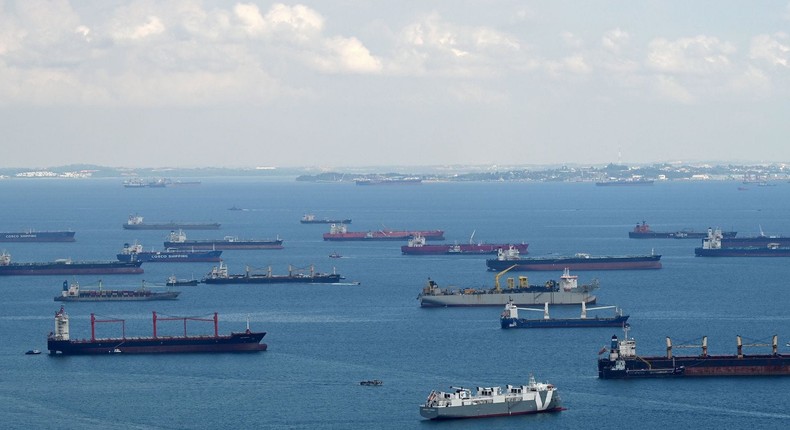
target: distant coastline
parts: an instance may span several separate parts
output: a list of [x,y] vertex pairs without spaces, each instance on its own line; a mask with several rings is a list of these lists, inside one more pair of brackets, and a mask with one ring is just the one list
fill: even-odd
[[341,168],[329,171],[312,167],[222,168],[125,168],[88,165],[73,165],[57,167],[29,169],[25,168],[0,168],[0,180],[117,178],[122,181],[142,180],[147,181],[170,181],[177,183],[189,178],[234,177],[262,178],[323,183],[356,183],[362,181],[378,181],[393,182],[407,178],[417,182],[592,182],[645,180],[650,181],[737,181],[747,186],[752,185],[760,186],[790,181],[790,164],[780,163],[744,165],[721,165],[699,164],[657,163],[646,165],[631,166],[620,164],[610,164],[603,166],[444,166]]

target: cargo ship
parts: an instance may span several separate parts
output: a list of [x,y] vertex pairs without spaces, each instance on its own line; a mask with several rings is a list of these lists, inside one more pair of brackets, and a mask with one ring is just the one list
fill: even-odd
[[366,241],[407,240],[419,236],[432,240],[444,240],[444,230],[411,230],[407,231],[403,230],[400,231],[387,229],[375,231],[359,232],[349,232],[344,224],[331,224],[329,233],[323,234],[323,240],[328,241]]
[[244,274],[229,274],[227,267],[222,261],[219,266],[215,266],[202,281],[204,284],[270,284],[293,283],[337,283],[343,278],[340,274],[334,273],[320,273],[315,271],[314,266],[311,265],[308,272],[295,271],[293,267],[289,265],[289,270],[287,275],[274,275],[270,266],[265,273],[253,273],[248,265]]
[[[628,336],[628,325],[624,329],[625,335],[623,340],[618,340],[616,335],[612,335],[609,355],[598,359],[598,376],[602,379],[617,379],[663,377],[724,376],[755,376],[790,375],[790,356],[778,353],[778,337],[773,335],[771,343],[762,343],[744,344],[740,336],[736,337],[737,351],[736,355],[708,355],[707,336],[703,337],[700,345],[679,345],[674,348],[699,346],[701,350],[700,355],[682,356],[674,356],[671,338],[666,337],[666,356],[639,356],[636,352],[636,341]],[[772,347],[771,354],[744,354],[743,347]],[[604,354],[607,348],[603,348],[598,354]]]
[[93,274],[136,274],[143,273],[142,265],[142,261],[125,262],[115,261],[73,261],[70,259],[60,259],[53,262],[44,262],[12,263],[10,254],[3,252],[0,256],[0,276],[21,275],[70,275]]
[[417,235],[408,241],[407,245],[400,246],[403,255],[459,255],[472,254],[476,255],[485,254],[495,254],[501,249],[508,249],[512,247],[516,249],[521,253],[527,254],[528,243],[514,244],[503,244],[473,243],[471,237],[468,244],[426,244],[426,239],[421,235]]
[[[70,340],[69,318],[62,306],[55,316],[55,331],[48,335],[47,344],[50,355],[101,355],[155,353],[198,353],[221,352],[247,352],[266,351],[267,345],[260,342],[267,332],[252,332],[247,321],[247,329],[243,332],[219,335],[218,330],[218,316],[215,312],[212,318],[186,317],[162,317],[153,312],[153,337],[126,337],[124,319],[111,319],[99,320],[91,313],[91,339]],[[95,323],[112,323],[121,324],[122,336],[115,338],[95,338]],[[183,323],[184,331],[183,336],[160,336],[157,331],[157,321],[178,321]],[[187,321],[214,322],[214,335],[187,335]]]
[[75,242],[75,231],[42,231],[28,230],[21,232],[4,232],[0,233],[0,242]]
[[790,236],[778,235],[765,235],[761,228],[758,236],[732,237],[728,237],[722,233],[721,244],[721,248],[763,247],[767,247],[770,245],[774,245],[780,247],[790,247]]
[[205,250],[234,250],[257,249],[282,249],[283,240],[278,238],[274,239],[240,239],[234,236],[226,236],[222,239],[192,240],[188,240],[186,234],[180,229],[178,232],[172,231],[164,243],[165,249],[182,249]]
[[[629,232],[629,238],[641,239],[660,238],[689,239],[702,239],[707,237],[708,233],[706,232],[698,232],[688,229],[672,232],[658,232],[651,230],[650,226],[643,220],[642,223],[635,226],[633,231]],[[735,237],[738,233],[734,231],[722,232],[723,237]]]
[[[578,318],[551,318],[549,312],[549,304],[545,303],[543,311],[543,319],[531,318],[519,318],[518,310],[527,311],[535,311],[539,312],[542,310],[531,308],[518,308],[511,299],[505,306],[505,309],[500,317],[500,324],[502,329],[517,328],[576,328],[599,327],[620,327],[628,321],[629,315],[623,315],[622,310],[614,306],[604,306],[587,308],[586,303],[582,302],[581,311],[581,316]],[[588,317],[586,312],[591,311],[602,310],[604,309],[615,309],[615,314],[611,317],[606,317],[598,316]]]
[[193,278],[191,279],[178,279],[175,275],[171,275],[171,276],[167,278],[165,285],[168,286],[197,286],[199,281]]
[[500,271],[515,265],[514,271],[537,271],[560,270],[567,268],[574,270],[625,270],[648,269],[658,269],[662,267],[660,260],[661,254],[612,256],[594,256],[584,253],[578,253],[573,256],[554,256],[521,258],[517,249],[511,248],[499,251],[496,259],[487,259],[486,264],[489,271]]
[[143,217],[139,215],[130,215],[127,222],[122,225],[124,229],[133,230],[175,230],[179,229],[184,230],[216,230],[220,228],[220,223],[215,223],[182,222],[169,221],[171,222],[151,223],[144,222]]
[[527,306],[544,306],[544,302],[553,305],[565,305],[594,304],[597,296],[590,294],[599,287],[597,279],[587,285],[578,285],[578,277],[569,273],[566,269],[558,282],[553,280],[548,281],[543,285],[530,285],[527,276],[519,276],[518,286],[516,286],[513,278],[507,278],[507,288],[501,289],[499,279],[512,268],[508,268],[495,276],[493,288],[484,289],[467,288],[463,289],[441,288],[431,278],[418,296],[421,307],[455,307],[478,306],[502,306],[511,301],[514,305]]
[[61,295],[53,297],[55,301],[73,302],[76,301],[138,301],[161,300],[175,300],[181,292],[175,291],[156,292],[146,287],[144,280],[140,288],[132,290],[123,290],[103,289],[101,280],[98,289],[81,289],[77,282],[70,284],[64,280]]
[[122,261],[164,262],[220,262],[222,250],[205,250],[177,249],[173,248],[162,251],[144,251],[142,245],[137,243],[131,244],[125,243],[121,253],[117,254],[117,260]]
[[719,229],[714,230],[710,229],[707,238],[703,239],[702,247],[695,248],[695,256],[710,257],[790,257],[790,246],[780,246],[780,243],[770,243],[760,246],[724,247],[722,243],[722,235]]
[[461,387],[451,387],[454,391],[450,392],[432,391],[423,405],[420,406],[420,413],[422,417],[433,420],[476,418],[508,416],[563,411],[562,402],[555,386],[548,383],[538,383],[531,374],[528,384],[519,386],[507,385],[504,389],[500,387],[477,387],[476,394],[472,394],[472,390]]
[[305,224],[349,224],[353,221],[350,219],[336,219],[322,218],[318,218],[313,214],[306,214],[301,218],[300,223]]

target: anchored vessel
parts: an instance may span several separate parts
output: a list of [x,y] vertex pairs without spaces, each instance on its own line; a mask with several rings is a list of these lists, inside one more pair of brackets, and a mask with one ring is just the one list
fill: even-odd
[[[651,230],[649,224],[648,226],[643,220],[642,223],[636,225],[633,231],[629,232],[629,238],[635,238],[639,239],[648,238],[664,238],[687,239],[701,239],[707,237],[708,233],[706,232],[698,232],[688,229],[672,232],[658,232]],[[734,231],[730,231],[721,233],[725,237],[735,237],[738,233]]]
[[304,273],[297,271],[290,265],[288,275],[274,275],[270,266],[265,273],[253,273],[248,265],[244,274],[228,274],[227,266],[221,261],[219,266],[215,266],[212,270],[201,282],[208,284],[265,284],[288,283],[336,283],[345,278],[334,272],[330,274],[319,273],[314,270],[314,266],[311,265],[308,273]]
[[409,255],[452,255],[475,254],[495,254],[501,249],[507,249],[512,248],[516,249],[521,253],[527,253],[528,243],[514,244],[501,244],[473,243],[472,239],[474,235],[474,233],[467,244],[426,244],[425,237],[418,235],[408,240],[407,245],[401,246],[402,254]]
[[219,262],[222,252],[221,250],[206,250],[178,249],[172,248],[161,251],[144,251],[142,245],[137,243],[132,245],[125,243],[121,253],[117,254],[117,260],[122,261],[164,262]]
[[[625,335],[623,340],[618,340],[617,336],[612,336],[608,357],[598,359],[598,377],[604,379],[686,376],[745,376],[790,375],[790,356],[777,354],[778,338],[773,336],[771,344],[743,344],[741,337],[737,335],[737,355],[708,355],[707,336],[703,337],[701,345],[692,345],[701,347],[701,354],[693,356],[674,356],[672,352],[673,347],[670,337],[666,338],[666,356],[638,356],[636,352],[636,341],[628,336],[628,324],[624,326]],[[772,346],[772,354],[744,355],[743,350],[744,346]],[[674,348],[687,347],[691,345],[678,345]],[[600,353],[605,353],[605,347]]]
[[353,221],[350,219],[331,219],[325,218],[319,219],[313,214],[305,214],[300,221],[303,224],[349,224]]
[[547,412],[554,412],[563,410],[561,400],[556,388],[552,384],[535,382],[534,376],[530,376],[528,384],[518,386],[508,385],[503,389],[499,387],[477,387],[476,394],[472,395],[472,390],[461,387],[452,387],[453,392],[432,391],[424,404],[420,406],[420,413],[423,417],[434,420],[489,417],[518,415]]
[[559,283],[553,280],[547,282],[543,285],[530,285],[527,276],[519,276],[519,284],[516,288],[513,278],[507,278],[507,289],[500,288],[499,280],[511,267],[499,273],[495,276],[494,288],[488,289],[441,289],[431,278],[418,297],[421,307],[497,306],[502,306],[512,300],[515,305],[528,306],[543,306],[545,302],[554,305],[577,305],[582,303],[591,304],[595,303],[596,297],[591,292],[599,287],[597,280],[588,285],[579,286],[577,276],[573,275],[566,269],[560,279]]
[[164,244],[164,248],[204,250],[227,250],[232,249],[236,250],[247,249],[282,249],[283,240],[278,238],[274,239],[240,239],[234,236],[226,236],[222,239],[194,240],[188,240],[182,229],[177,232],[172,230]]
[[444,230],[411,230],[407,231],[403,230],[384,230],[361,232],[349,232],[344,224],[331,224],[329,233],[322,234],[325,241],[372,241],[395,240],[407,240],[419,236],[433,240],[444,240]]
[[175,291],[156,292],[147,288],[144,281],[140,288],[133,290],[111,290],[103,289],[101,281],[99,281],[99,289],[81,289],[78,283],[74,282],[70,286],[67,281],[63,281],[63,289],[60,296],[55,296],[54,300],[67,302],[80,301],[137,301],[160,300],[175,300],[181,292]]
[[[62,306],[55,316],[55,331],[48,336],[48,349],[50,354],[75,355],[94,355],[120,353],[179,353],[202,352],[246,352],[263,351],[267,349],[267,345],[260,342],[267,332],[250,332],[248,321],[246,332],[218,335],[218,316],[215,312],[212,318],[184,317],[160,317],[153,311],[153,337],[125,337],[125,321],[121,319],[111,319],[99,320],[91,313],[91,339],[71,340],[69,330],[69,318]],[[95,323],[119,323],[122,327],[122,336],[117,338],[95,338]],[[157,321],[183,321],[184,336],[160,336],[157,332]],[[187,321],[214,322],[214,335],[188,335],[186,329]]]
[[141,267],[142,261],[123,262],[117,261],[73,261],[69,259],[62,259],[50,262],[12,263],[10,254],[3,252],[0,256],[0,276],[9,275],[67,275],[90,274],[133,274],[144,273]]
[[[626,323],[630,315],[623,315],[622,311],[615,306],[607,306],[587,308],[586,303],[582,302],[581,318],[551,318],[549,315],[549,304],[545,303],[543,311],[544,313],[543,319],[535,319],[519,318],[518,311],[541,311],[537,309],[527,308],[518,308],[511,299],[505,306],[505,309],[500,318],[501,328],[505,329],[512,328],[567,328],[590,327],[609,327],[613,326],[618,327]],[[615,315],[611,317],[603,317],[599,316],[587,317],[587,311],[601,310],[604,309],[615,309]]]
[[122,225],[124,229],[135,230],[173,230],[180,229],[184,230],[188,229],[195,230],[215,230],[220,228],[220,223],[179,222],[174,221],[157,223],[147,223],[143,221],[143,217],[138,215],[130,215],[127,223]]
[[608,256],[594,256],[583,253],[578,253],[573,256],[541,257],[533,257],[521,258],[517,249],[511,248],[505,250],[499,250],[496,259],[487,259],[486,264],[489,271],[499,271],[515,265],[514,271],[533,271],[560,270],[567,268],[574,270],[617,270],[640,269],[658,269],[662,268],[660,260],[661,254],[640,255]]
[[724,234],[722,234],[721,243],[721,248],[729,248],[734,247],[738,248],[747,247],[766,247],[770,246],[785,247],[790,247],[790,236],[776,235],[765,235],[761,227],[759,236],[735,237],[728,237]]
[[175,275],[171,275],[166,282],[166,286],[197,286],[199,280],[192,278],[194,279],[178,279]]
[[0,233],[0,242],[74,242],[75,231],[39,231],[29,230],[21,232],[4,232]]
[[760,246],[724,247],[723,242],[722,234],[720,230],[709,229],[707,238],[703,239],[702,247],[695,248],[695,255],[706,257],[790,257],[790,241],[786,246],[781,246],[780,242],[774,243],[770,243]]

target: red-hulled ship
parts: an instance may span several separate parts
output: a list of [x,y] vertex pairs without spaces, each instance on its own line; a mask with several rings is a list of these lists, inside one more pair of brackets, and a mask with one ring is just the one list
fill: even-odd
[[401,246],[402,254],[409,255],[453,255],[476,254],[497,254],[498,250],[511,248],[516,249],[522,254],[527,254],[528,243],[514,244],[501,244],[479,243],[473,243],[471,238],[468,244],[426,244],[426,240],[422,235],[418,235],[409,240],[407,245]]
[[332,224],[330,227],[330,232],[323,234],[324,241],[372,241],[395,240],[407,240],[419,236],[433,240],[444,240],[444,230],[391,230],[385,229],[376,231],[358,232],[349,232],[344,224]]
[[[48,336],[48,350],[51,355],[94,355],[120,353],[130,354],[150,353],[254,352],[267,350],[267,345],[260,342],[267,332],[250,332],[248,321],[246,332],[218,335],[218,317],[216,312],[212,318],[184,317],[160,317],[153,311],[153,337],[125,337],[125,321],[120,319],[111,319],[99,320],[91,313],[91,339],[71,340],[69,332],[69,318],[62,306],[55,316],[55,331]],[[95,338],[95,323],[120,323],[122,327],[122,336],[118,338]],[[183,336],[160,336],[157,332],[157,321],[183,321],[184,332]],[[214,335],[188,335],[186,331],[187,321],[205,321],[214,323]]]

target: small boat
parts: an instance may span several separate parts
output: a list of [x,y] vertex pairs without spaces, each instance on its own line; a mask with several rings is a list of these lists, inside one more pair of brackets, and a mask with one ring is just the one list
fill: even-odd
[[37,349],[33,349],[25,352],[26,355],[36,355],[41,354],[41,351]]
[[329,256],[331,258],[342,258],[342,255],[336,252],[332,252]]
[[383,385],[383,381],[376,379],[372,379],[374,380],[368,380],[360,381],[359,385],[366,386],[379,386]]

